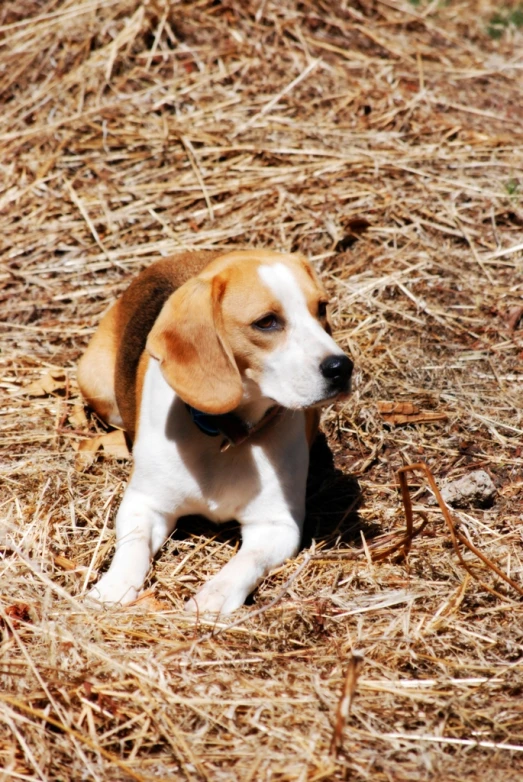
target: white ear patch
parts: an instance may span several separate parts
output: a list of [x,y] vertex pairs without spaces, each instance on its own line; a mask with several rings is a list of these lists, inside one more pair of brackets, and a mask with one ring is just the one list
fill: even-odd
[[285,263],[260,266],[258,273],[262,282],[281,303],[285,322],[284,327],[285,339],[277,348],[267,353],[260,387],[263,394],[288,408],[302,408],[317,404],[329,396],[328,388],[319,365],[329,355],[344,355],[332,338],[326,333],[319,322],[309,311],[304,293],[297,278]]

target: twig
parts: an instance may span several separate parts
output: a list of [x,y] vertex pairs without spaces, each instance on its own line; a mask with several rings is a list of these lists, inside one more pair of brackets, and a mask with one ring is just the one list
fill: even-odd
[[432,735],[422,735],[402,733],[392,733],[388,734],[382,734],[379,738],[386,739],[431,742],[448,744],[467,747],[474,747],[499,750],[502,749],[513,751],[523,752],[523,745],[511,744],[507,743],[473,739],[464,739]]
[[453,546],[460,563],[471,576],[487,591],[497,597],[505,600],[507,598],[483,582],[475,575],[470,566],[464,559],[458,545],[458,541],[465,546],[491,570],[520,594],[523,595],[523,588],[507,575],[478,549],[464,536],[456,529],[455,525],[432,474],[425,463],[416,463],[399,468],[398,475],[407,522],[407,531],[412,528],[412,505],[406,477],[406,473],[420,471],[424,473],[435,496],[448,528]]
[[263,109],[254,115],[238,129],[234,135],[235,136],[242,132],[255,123],[257,119],[258,119],[270,111],[279,101],[283,97],[291,91],[312,72],[322,60],[319,58],[309,63],[309,65],[292,81],[263,107]]
[[338,703],[336,715],[336,722],[330,746],[330,753],[335,754],[342,745],[344,727],[348,718],[356,689],[358,679],[363,662],[363,656],[354,652],[351,656],[345,678],[343,690],[341,697]]
[[108,262],[115,267],[126,271],[122,264],[112,259],[100,238],[95,226],[90,217],[85,206],[70,183],[66,181],[66,186],[72,201],[77,207],[85,221],[96,243],[101,250]]
[[180,139],[187,152],[191,166],[198,180],[207,206],[210,220],[214,222],[214,213],[211,200],[197,159],[195,151],[190,140],[181,134]]

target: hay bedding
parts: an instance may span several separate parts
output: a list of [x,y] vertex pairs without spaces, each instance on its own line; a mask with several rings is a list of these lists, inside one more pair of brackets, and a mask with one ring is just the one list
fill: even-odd
[[[516,12],[489,1],[448,3],[342,2],[137,2],[133,0],[12,0],[0,6],[1,324],[2,401],[0,779],[53,780],[319,780],[522,779],[522,613],[519,597],[470,556],[473,572],[505,596],[494,598],[459,566],[438,508],[431,505],[423,478],[411,478],[414,506],[430,514],[425,534],[414,541],[408,560],[370,558],[371,538],[403,529],[396,475],[399,466],[425,460],[440,484],[481,467],[498,486],[493,507],[455,511],[461,532],[521,584],[522,403],[523,39]],[[254,601],[226,622],[192,624],[181,612],[184,599],[229,558],[238,540],[234,525],[218,531],[202,520],[183,525],[156,561],[145,598],[131,609],[98,613],[85,610],[77,596],[108,562],[113,544],[112,523],[130,466],[107,451],[80,465],[74,446],[105,431],[79,404],[74,364],[103,311],[135,272],[153,259],[181,248],[226,248],[239,245],[301,250],[312,256],[333,299],[337,338],[353,353],[359,369],[355,392],[347,405],[327,410],[324,424],[335,465],[320,451],[312,485],[306,549],[260,585]],[[417,408],[419,419],[396,424],[385,402]],[[348,718],[338,707],[343,690],[352,702]]]

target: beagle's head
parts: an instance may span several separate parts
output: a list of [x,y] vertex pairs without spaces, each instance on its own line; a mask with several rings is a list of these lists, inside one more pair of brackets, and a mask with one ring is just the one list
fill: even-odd
[[147,350],[159,361],[166,380],[185,402],[208,414],[220,414],[232,411],[244,401],[265,398],[286,408],[299,409],[317,405],[349,391],[352,363],[331,338],[327,316],[327,299],[309,262],[302,255],[250,250],[227,253],[212,261],[201,273],[184,284],[167,300],[147,340]]

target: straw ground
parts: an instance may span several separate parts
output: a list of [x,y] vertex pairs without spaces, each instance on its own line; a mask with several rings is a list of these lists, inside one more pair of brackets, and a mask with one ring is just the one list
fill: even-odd
[[[425,461],[440,485],[480,467],[490,473],[498,490],[492,507],[454,512],[462,533],[520,584],[522,500],[523,75],[521,9],[485,0],[452,2],[215,0],[5,0],[0,6],[0,235],[2,479],[0,561],[0,780],[327,780],[520,779],[523,772],[523,614],[520,597],[464,550],[473,572],[499,594],[488,593],[461,567],[421,475],[410,478],[414,507],[428,514],[428,524],[407,556],[372,561],[373,538],[401,532],[405,524],[395,471],[407,463]],[[234,524],[219,531],[200,518],[183,524],[153,564],[144,599],[126,610],[93,612],[82,605],[81,593],[108,564],[114,542],[112,523],[131,464],[108,450],[79,463],[75,447],[105,430],[79,402],[74,366],[103,312],[141,267],[180,248],[229,248],[235,246],[300,250],[312,257],[333,301],[334,333],[358,364],[352,400],[324,412],[325,441],[315,452],[305,549],[260,585],[250,604],[227,621],[192,623],[181,613],[185,599],[232,555],[239,538]],[[386,421],[377,402],[403,403],[411,422]]]

